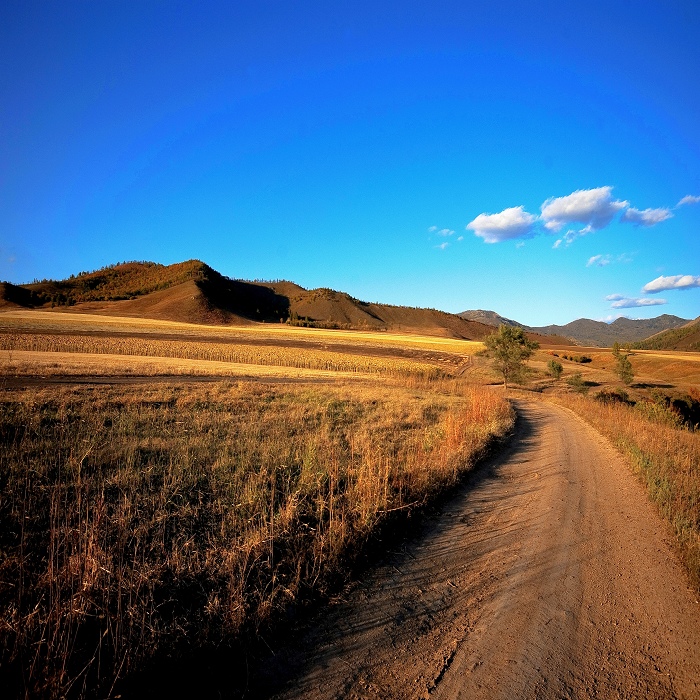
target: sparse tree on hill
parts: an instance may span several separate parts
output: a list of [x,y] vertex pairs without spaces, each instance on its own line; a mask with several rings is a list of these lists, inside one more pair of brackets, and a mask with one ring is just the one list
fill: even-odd
[[553,359],[548,362],[547,367],[549,374],[557,380],[560,379],[563,372],[563,367],[561,363]]
[[621,352],[620,344],[615,342],[612,349],[612,353],[615,358],[616,362],[615,372],[624,383],[630,385],[634,376],[633,369],[629,357],[629,353],[625,354]]
[[512,326],[500,325],[498,330],[483,340],[493,360],[493,368],[503,376],[505,389],[509,381],[519,379],[524,375],[525,362],[539,346],[538,343],[527,338],[522,328]]

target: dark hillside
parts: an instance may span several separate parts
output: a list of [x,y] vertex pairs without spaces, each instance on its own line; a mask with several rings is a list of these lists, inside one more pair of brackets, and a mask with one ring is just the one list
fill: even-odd
[[5,309],[15,307],[21,307],[30,308],[41,304],[41,300],[31,291],[25,287],[4,282],[0,283],[0,307]]

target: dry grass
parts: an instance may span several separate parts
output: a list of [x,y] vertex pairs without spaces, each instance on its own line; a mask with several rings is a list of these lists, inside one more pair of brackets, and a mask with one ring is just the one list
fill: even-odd
[[408,335],[388,332],[352,331],[289,327],[285,324],[257,324],[246,326],[215,326],[145,318],[113,317],[95,314],[82,313],[14,310],[0,313],[0,330],[7,332],[62,333],[66,332],[77,335],[88,330],[112,334],[144,334],[171,335],[176,339],[199,340],[206,339],[245,344],[251,337],[277,341],[282,346],[287,340],[317,342],[331,345],[336,344],[406,349],[433,350],[454,353],[460,359],[474,354],[484,347],[480,342],[414,334]]
[[572,395],[557,396],[557,402],[573,410],[609,438],[616,447],[629,458],[637,475],[646,486],[651,498],[674,529],[682,559],[696,588],[700,588],[700,432],[681,427],[676,416],[649,403],[641,402],[635,407],[617,403],[602,403],[593,399]]
[[201,376],[214,375],[234,378],[257,377],[268,377],[280,379],[297,378],[336,380],[351,378],[366,380],[379,376],[361,373],[246,364],[177,358],[73,353],[19,351],[0,351],[0,387],[3,383],[3,377],[21,377],[92,376],[97,377],[124,376],[153,377],[165,375]]
[[333,371],[435,378],[443,375],[443,371],[435,365],[398,358],[373,357],[307,348],[302,350],[280,346],[259,346],[225,343],[170,340],[132,337],[55,334],[6,334],[0,334],[0,349],[10,353],[20,351],[118,355],[150,357],[165,357],[207,361]]
[[455,482],[494,435],[503,434],[513,422],[510,407],[494,392],[465,388],[457,382],[413,378],[366,386],[357,382],[331,387],[292,388],[231,381],[193,387],[50,388],[0,393],[0,536],[1,682],[37,697],[107,695],[116,677],[128,674],[154,655],[217,642],[257,628],[294,602],[324,593],[333,577],[349,565],[375,527],[400,509],[416,507]]

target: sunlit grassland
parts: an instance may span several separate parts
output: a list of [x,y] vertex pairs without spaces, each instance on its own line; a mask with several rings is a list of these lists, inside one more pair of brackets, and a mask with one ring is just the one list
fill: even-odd
[[[322,595],[349,570],[367,538],[382,524],[419,507],[460,479],[492,438],[506,432],[512,423],[512,409],[497,394],[424,371],[402,375],[391,369],[367,379],[357,374],[247,364],[246,370],[277,375],[277,384],[229,380],[203,385],[128,385],[0,390],[0,465],[0,684],[35,696],[56,697],[107,694],[115,679],[142,667],[149,659],[253,633],[292,605]],[[59,375],[68,365],[77,373],[162,371],[162,363],[193,363],[180,371],[215,367],[243,368],[232,363],[172,358],[13,351],[12,362],[40,368],[40,358]],[[333,377],[331,384],[285,385],[284,376]],[[360,358],[385,363],[393,369],[392,358]]]
[[425,362],[416,362],[400,358],[373,357],[308,348],[289,348],[282,345],[261,347],[241,344],[154,339],[139,337],[129,337],[53,334],[6,334],[0,334],[0,349],[8,351],[22,351],[118,355],[150,357],[164,357],[244,364],[317,369],[344,372],[354,372],[439,377],[443,373],[438,366]]
[[[656,351],[634,350],[628,355],[633,368],[634,378],[632,385],[628,390],[634,393],[635,389],[652,387],[685,389],[700,385],[700,353],[677,351]],[[602,387],[620,385],[620,379],[615,373],[615,360],[610,349],[571,347],[548,348],[539,350],[530,364],[542,376],[546,375],[546,363],[554,357],[553,353],[558,353],[556,358],[563,366],[565,379],[575,373],[581,373],[584,380],[592,382]],[[591,362],[583,364],[566,360],[563,355],[585,355],[591,358]]]
[[479,351],[484,346],[480,342],[433,336],[413,334],[408,335],[388,332],[350,331],[292,327],[282,324],[254,324],[239,326],[212,326],[142,318],[116,317],[94,314],[40,311],[27,311],[16,310],[0,313],[0,330],[8,332],[21,330],[42,333],[67,332],[77,334],[88,330],[109,333],[149,333],[161,335],[172,335],[180,339],[217,339],[223,342],[244,342],[252,337],[274,340],[283,345],[285,340],[307,340],[332,344],[371,345],[389,348],[411,348],[450,352],[467,357]]
[[248,377],[262,377],[278,379],[317,379],[342,381],[348,379],[369,380],[383,375],[326,370],[189,359],[132,355],[19,351],[0,351],[0,387],[3,377],[64,377],[89,375],[94,377],[127,376],[156,377],[164,375],[201,376],[214,376],[235,378]]
[[565,394],[555,397],[557,402],[575,411],[604,435],[628,458],[636,474],[645,485],[651,499],[670,523],[675,533],[681,557],[696,588],[700,588],[700,432],[684,427],[673,413],[657,406],[641,402],[635,407],[619,403],[606,403],[578,395]]

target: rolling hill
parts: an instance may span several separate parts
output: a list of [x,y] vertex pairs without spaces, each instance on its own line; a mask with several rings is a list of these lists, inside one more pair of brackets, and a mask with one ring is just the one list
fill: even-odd
[[344,329],[387,330],[477,340],[491,333],[493,327],[438,310],[396,306],[360,301],[345,293],[325,288],[308,290],[289,281],[253,282],[229,279],[200,261],[192,260],[167,266],[149,262],[132,262],[119,264],[59,281],[49,280],[23,285],[4,283],[0,287],[0,310],[12,308],[39,308],[124,316],[130,316],[209,324],[247,324],[257,322],[289,323],[293,325]]
[[516,321],[503,317],[492,310],[470,310],[461,312],[457,315],[468,320],[475,321],[489,325],[495,326],[504,325],[525,327]]
[[654,350],[675,350],[696,351],[700,351],[700,317],[695,319],[679,327],[663,331],[634,344],[634,348]]

